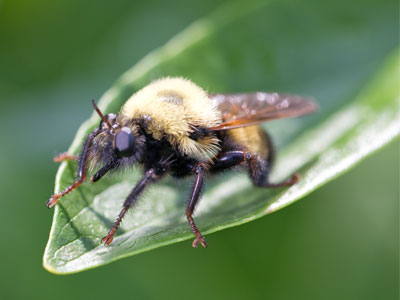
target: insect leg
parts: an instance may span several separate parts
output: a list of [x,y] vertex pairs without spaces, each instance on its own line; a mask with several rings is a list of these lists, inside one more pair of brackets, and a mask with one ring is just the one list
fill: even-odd
[[186,211],[186,216],[193,233],[194,233],[196,237],[192,244],[193,247],[197,247],[199,242],[201,243],[203,247],[207,247],[207,244],[204,238],[198,229],[192,217],[193,212],[200,195],[202,189],[204,185],[204,178],[205,176],[204,171],[204,167],[200,163],[196,168],[196,174],[197,174],[194,186],[191,195]]
[[229,151],[222,154],[215,162],[212,169],[215,171],[221,170],[233,167],[242,163],[250,160],[252,156],[248,152],[244,151],[236,150],[232,150],[234,151]]
[[[103,243],[108,246],[112,242],[114,235],[118,228],[124,216],[128,210],[136,201],[145,188],[148,184],[157,180],[161,177],[162,173],[156,171],[161,171],[156,168],[152,168],[146,172],[144,177],[140,180],[123,203],[123,207],[116,220],[115,221],[113,226],[102,240]],[[164,171],[166,170],[161,170]]]
[[292,177],[285,181],[278,183],[270,183],[268,179],[270,165],[270,161],[262,159],[259,155],[255,154],[250,154],[249,152],[238,150],[229,151],[221,155],[214,165],[211,171],[217,171],[233,167],[242,163],[247,162],[249,166],[250,176],[253,182],[256,186],[276,188],[281,187],[290,186],[298,182],[300,177],[297,173],[293,174]]
[[95,182],[102,178],[107,172],[117,167],[118,167],[119,163],[118,159],[110,162],[97,171],[90,179],[90,181]]
[[61,153],[55,156],[53,159],[54,162],[61,162],[71,160],[78,160],[79,158],[80,157],[76,155],[72,155],[66,152],[62,153]]
[[291,178],[279,183],[270,183],[268,179],[269,171],[269,165],[267,161],[263,159],[258,155],[252,155],[252,156],[249,162],[249,166],[250,176],[253,182],[256,186],[263,187],[267,187],[276,188],[290,186],[298,182],[300,176],[296,173],[291,176]]
[[78,170],[78,180],[77,180],[72,184],[61,192],[53,195],[50,198],[46,203],[46,205],[50,208],[56,204],[58,199],[63,196],[67,194],[82,184],[86,178],[87,168],[88,153],[92,145],[92,142],[94,138],[100,131],[97,127],[93,132],[90,133],[84,145],[80,158]]

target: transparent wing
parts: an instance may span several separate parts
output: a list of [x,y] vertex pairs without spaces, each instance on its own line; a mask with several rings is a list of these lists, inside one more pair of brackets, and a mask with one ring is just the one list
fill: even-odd
[[312,99],[294,95],[271,93],[255,92],[257,93],[229,94],[214,94],[208,95],[222,113],[222,117],[223,123],[217,126],[208,128],[215,131],[232,129],[242,127],[249,126],[276,119],[284,118],[295,117],[311,113],[317,109],[317,105]]

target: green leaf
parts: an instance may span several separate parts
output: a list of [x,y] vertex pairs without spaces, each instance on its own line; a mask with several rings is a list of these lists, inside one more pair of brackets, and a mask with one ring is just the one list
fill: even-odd
[[[248,222],[289,205],[346,171],[365,157],[397,137],[400,131],[399,99],[399,53],[392,37],[396,32],[396,18],[387,18],[396,8],[358,1],[353,6],[348,3],[336,2],[328,5],[315,1],[306,1],[298,4],[291,1],[239,1],[222,7],[211,15],[194,23],[159,49],[149,54],[119,78],[100,100],[100,108],[106,112],[118,112],[119,108],[135,90],[144,86],[153,79],[168,75],[186,76],[211,92],[241,92],[255,90],[287,92],[310,95],[318,99],[320,111],[312,116],[275,121],[265,125],[278,147],[277,163],[272,174],[272,180],[277,181],[297,171],[303,177],[298,184],[286,189],[265,189],[253,187],[245,174],[229,173],[208,179],[206,189],[196,211],[195,219],[202,232],[206,234]],[[127,215],[112,244],[106,248],[100,241],[110,228],[121,207],[123,201],[141,175],[140,170],[136,169],[102,180],[95,184],[87,183],[62,199],[56,207],[52,228],[44,256],[44,267],[51,272],[63,274],[76,272],[102,265],[123,257],[136,254],[169,244],[194,238],[184,216],[185,204],[191,179],[176,183],[168,178],[155,185]],[[74,180],[76,164],[71,162],[61,164],[57,174],[55,192],[59,192]],[[80,128],[68,152],[77,153],[85,137],[100,121],[94,113]],[[365,51],[372,39],[377,46]],[[392,52],[382,65],[383,57]]]

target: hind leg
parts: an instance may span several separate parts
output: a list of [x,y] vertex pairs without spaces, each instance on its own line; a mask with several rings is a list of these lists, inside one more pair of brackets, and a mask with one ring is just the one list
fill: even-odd
[[291,178],[279,183],[270,183],[268,177],[272,160],[270,159],[264,159],[257,154],[252,154],[244,150],[235,150],[233,151],[229,151],[221,155],[218,160],[216,160],[211,170],[209,170],[213,172],[217,172],[221,170],[228,169],[247,162],[249,173],[254,185],[261,187],[265,187],[276,188],[290,186],[298,182],[300,178],[297,173],[293,174]]
[[249,161],[249,170],[250,176],[253,182],[256,186],[263,187],[267,187],[276,188],[290,186],[298,182],[301,177],[296,173],[291,176],[291,178],[279,183],[270,183],[269,180],[270,165],[267,160],[265,160],[258,155],[251,155],[251,159]]

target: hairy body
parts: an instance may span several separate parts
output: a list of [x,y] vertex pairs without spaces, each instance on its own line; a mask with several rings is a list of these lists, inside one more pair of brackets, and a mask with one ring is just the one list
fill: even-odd
[[131,96],[124,105],[118,115],[110,114],[104,116],[93,102],[94,107],[102,119],[100,126],[89,135],[79,157],[78,180],[62,192],[52,196],[47,203],[49,207],[53,206],[60,197],[70,192],[85,181],[88,168],[98,170],[91,178],[92,183],[100,180],[108,171],[135,164],[143,166],[145,173],[143,178],[136,185],[125,201],[122,209],[113,226],[102,241],[107,245],[111,243],[120,223],[126,212],[136,201],[147,185],[157,181],[167,173],[175,177],[194,176],[195,180],[186,211],[186,217],[195,236],[192,246],[197,247],[198,243],[207,246],[192,217],[193,211],[202,191],[206,175],[241,166],[247,168],[254,185],[262,187],[280,187],[294,184],[299,179],[296,174],[284,182],[273,184],[268,181],[268,176],[273,160],[273,146],[268,136],[259,125],[262,122],[278,118],[302,115],[314,111],[316,106],[313,102],[297,96],[288,96],[275,94],[259,93],[224,95],[225,94],[209,95],[191,81],[181,78],[167,78],[155,81]]

